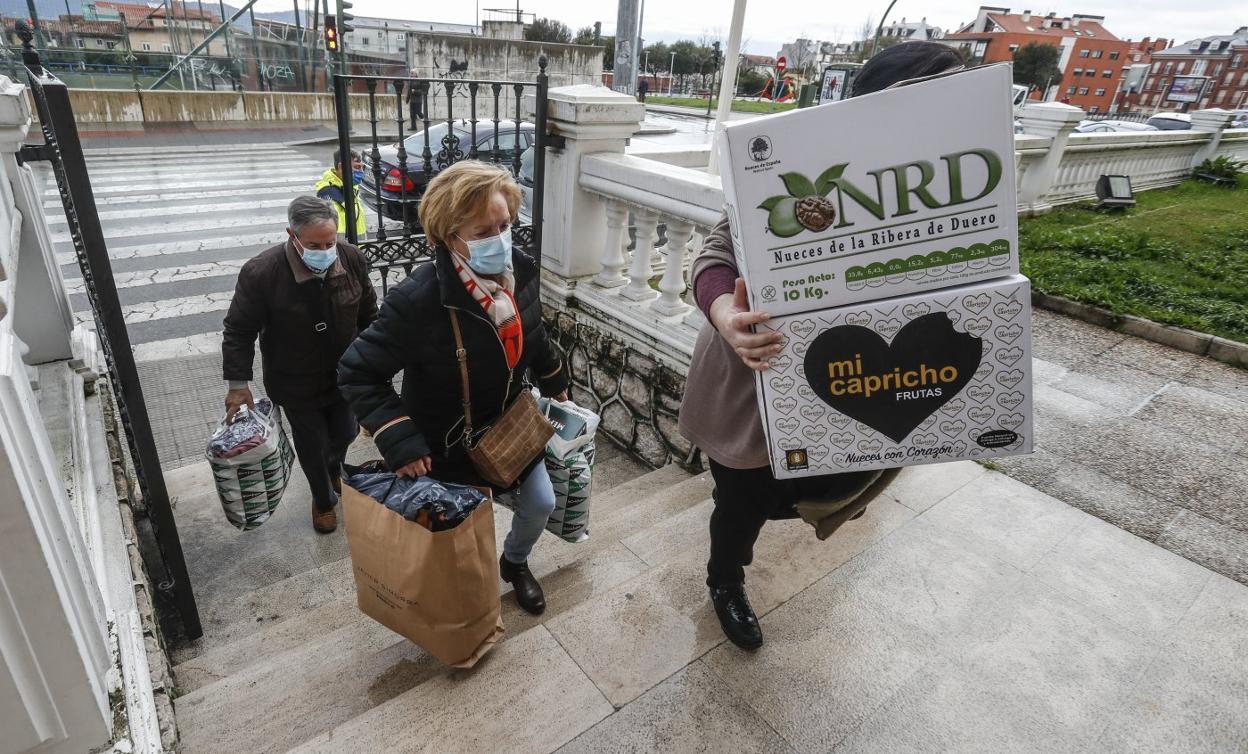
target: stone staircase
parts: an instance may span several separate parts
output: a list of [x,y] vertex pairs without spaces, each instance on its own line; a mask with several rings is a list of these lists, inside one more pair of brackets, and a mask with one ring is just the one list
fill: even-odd
[[[662,574],[662,565],[683,556],[692,564],[703,563],[711,487],[709,475],[692,476],[673,465],[625,481],[594,496],[591,540],[575,546],[544,533],[529,562],[547,592],[548,610],[538,619],[521,611],[505,588],[502,613],[507,638],[473,671],[452,670],[357,610],[350,564],[343,542],[340,557],[318,567],[329,592],[311,596],[309,572],[299,572],[217,606],[200,599],[206,627],[205,638],[175,651],[176,708],[183,752],[388,751],[428,745],[434,750],[473,749],[507,739],[511,751],[551,751],[614,710],[559,641],[591,646],[605,626],[590,627],[621,598],[631,600],[631,589],[653,588],[646,578]],[[228,531],[202,463],[166,473],[185,539],[208,526]],[[688,604],[671,607],[710,617],[705,600],[694,595]],[[511,513],[495,505],[499,545],[508,530]],[[187,547],[193,573],[208,566],[192,541]],[[558,621],[580,636],[558,637],[547,628]],[[319,538],[309,529],[301,535],[312,546],[343,535]],[[545,704],[549,699],[573,698],[567,706]],[[246,534],[223,532],[240,540],[266,529]]]
[[[821,542],[802,521],[774,521],[762,530],[749,576],[750,595],[768,641],[760,652],[745,653],[725,642],[704,590],[711,480],[670,467],[647,473],[616,458],[600,463],[590,542],[576,546],[544,535],[530,561],[547,589],[549,608],[539,619],[523,614],[504,593],[505,638],[474,670],[453,670],[358,612],[343,535],[313,536],[305,507],[288,502],[260,530],[242,535],[225,524],[202,463],[167,473],[204,621],[206,637],[175,650],[181,752],[454,752],[761,751],[776,752],[931,751],[1244,751],[1248,703],[1241,658],[1248,629],[1248,589],[992,470],[967,462],[907,468],[858,520]],[[508,529],[510,513],[497,510],[498,536]],[[288,500],[307,499],[297,483]]]

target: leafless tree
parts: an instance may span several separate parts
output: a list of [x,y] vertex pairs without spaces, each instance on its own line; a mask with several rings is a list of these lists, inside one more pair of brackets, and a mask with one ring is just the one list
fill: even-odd
[[871,46],[875,34],[876,26],[873,17],[869,15],[858,29],[857,39],[859,48],[859,62],[865,61],[868,55],[868,51]]
[[807,79],[810,75],[810,71],[817,59],[819,54],[818,43],[807,39],[799,39],[790,46],[791,56],[787,63],[787,70]]

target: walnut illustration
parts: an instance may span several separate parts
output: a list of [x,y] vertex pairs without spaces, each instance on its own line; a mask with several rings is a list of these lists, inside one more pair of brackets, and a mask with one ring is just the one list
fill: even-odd
[[821,232],[828,229],[835,220],[836,214],[835,207],[832,201],[825,197],[819,196],[807,196],[798,200],[796,207],[796,216],[801,225],[810,231]]

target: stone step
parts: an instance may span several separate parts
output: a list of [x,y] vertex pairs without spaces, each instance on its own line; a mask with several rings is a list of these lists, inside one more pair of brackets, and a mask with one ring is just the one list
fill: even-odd
[[[545,625],[602,692],[618,709],[725,640],[707,596],[705,562],[709,535],[702,524],[683,520],[678,528],[675,524],[651,530],[645,552],[657,562],[670,553],[673,557],[548,621]],[[810,526],[799,520],[772,521],[764,529],[755,547],[755,559],[749,575],[749,596],[760,617],[882,539],[916,514],[893,500],[879,498],[871,504],[863,518],[846,524],[831,540],[819,541]],[[701,519],[709,514],[709,504],[690,509],[684,516]]]
[[[239,644],[228,657],[222,652],[209,659],[240,663],[244,667],[177,700],[184,752],[236,750],[281,751],[349,719],[448,670],[417,647],[357,612],[352,597],[315,610],[322,625],[345,619],[341,627],[276,654],[262,638]],[[543,537],[530,562],[546,588],[549,606],[545,615],[537,617],[522,613],[511,598],[503,599],[503,620],[513,638],[640,574],[647,566],[618,539],[637,533],[642,522],[651,522],[652,538],[662,538],[665,518],[708,498],[707,478],[693,477],[672,485],[679,476],[667,469],[648,475],[668,482],[646,491],[631,483],[625,491],[637,501],[631,505],[604,505],[610,514],[594,525],[593,539],[581,545],[569,545],[551,537]],[[299,642],[301,621],[288,620],[264,639]],[[222,671],[197,662],[182,669],[194,668],[205,678]],[[608,504],[618,497],[614,490],[604,495]]]
[[612,706],[543,626],[536,626],[501,644],[478,667],[470,671],[447,671],[395,698],[307,741],[294,750],[302,754],[356,752],[464,751],[551,752],[614,712]]
[[[348,559],[320,568],[334,596],[305,610],[295,607],[281,620],[256,621],[250,614],[235,625],[220,629],[221,634],[231,638],[226,642],[212,645],[199,652],[179,651],[179,661],[174,670],[180,691],[187,693],[226,677],[262,660],[356,621],[370,620],[355,607],[355,588]],[[697,502],[709,495],[708,482],[701,477],[691,478],[688,473],[672,465],[623,483],[594,497],[591,513],[593,535],[588,543],[572,545],[546,534],[540,539],[531,558],[531,568],[542,578],[618,540],[626,530],[627,520],[622,511],[634,508],[633,525],[650,524],[666,509]],[[262,590],[266,595],[297,595],[307,589],[307,575],[299,574]],[[500,543],[509,525],[510,513],[499,509],[496,529]],[[654,501],[648,490],[668,491],[668,495]],[[544,584],[553,599],[557,582]],[[207,635],[199,644],[211,642],[213,637]]]
[[[601,721],[599,699],[602,695],[617,709],[724,641],[706,597],[704,564],[708,535],[705,521],[713,507],[707,499],[626,538],[657,566],[596,594],[505,644],[472,674],[446,672],[313,738],[294,750],[301,753],[344,751],[344,745],[359,751],[461,751],[497,749],[498,740],[508,740],[507,751],[550,752]],[[761,615],[775,608],[838,566],[880,541],[916,514],[898,503],[881,498],[868,509],[868,514],[829,542],[818,542],[809,526],[797,520],[768,525],[758,543],[759,562],[752,571],[751,592]],[[545,636],[534,631],[550,632],[562,651],[547,656]],[[592,681],[595,693],[583,691],[582,674]],[[526,676],[536,661],[541,663],[536,677]],[[540,691],[558,687],[556,695],[543,698]],[[522,663],[520,670],[501,666],[510,661]],[[569,657],[579,672],[571,673]]]

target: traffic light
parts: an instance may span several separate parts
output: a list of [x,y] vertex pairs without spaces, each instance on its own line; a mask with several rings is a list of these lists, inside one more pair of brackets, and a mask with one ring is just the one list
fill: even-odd
[[326,50],[331,53],[337,53],[339,49],[339,41],[337,31],[336,18],[327,15],[324,19],[324,38]]
[[354,30],[350,23],[355,18],[353,14],[348,13],[347,10],[353,7],[353,3],[348,0],[337,0],[337,27],[341,35],[345,35]]

